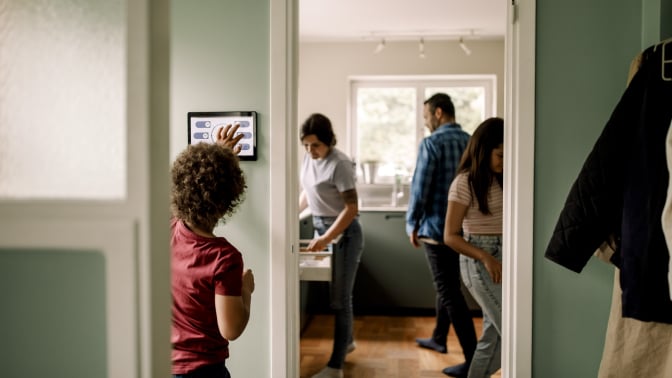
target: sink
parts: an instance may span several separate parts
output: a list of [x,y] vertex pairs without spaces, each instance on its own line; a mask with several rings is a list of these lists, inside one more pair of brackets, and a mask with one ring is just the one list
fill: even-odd
[[377,207],[386,208],[405,208],[408,203],[410,189],[410,185],[406,184],[396,185],[390,184],[358,184],[357,189],[359,201],[359,206],[365,208]]

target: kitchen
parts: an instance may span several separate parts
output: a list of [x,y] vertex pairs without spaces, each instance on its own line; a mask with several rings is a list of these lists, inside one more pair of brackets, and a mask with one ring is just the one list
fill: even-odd
[[[450,94],[477,88],[479,92],[475,101],[456,102],[457,121],[469,132],[484,118],[503,114],[504,90],[504,54],[505,4],[492,4],[487,15],[464,10],[465,17],[446,17],[462,10],[434,1],[416,3],[406,8],[375,7],[370,3],[339,2],[330,8],[327,2],[301,2],[300,19],[298,114],[299,122],[315,111],[331,118],[338,141],[337,147],[356,160],[360,216],[365,238],[365,247],[354,288],[353,303],[355,314],[414,315],[433,316],[435,293],[423,250],[412,247],[403,228],[409,187],[419,141],[425,134],[421,112],[423,100],[434,91],[444,90]],[[326,284],[302,282],[302,327],[306,327],[310,312],[322,313],[329,310],[322,299],[328,291]],[[388,139],[383,140],[367,137],[365,128],[387,127]],[[301,222],[301,240],[311,236],[310,218],[303,216]],[[472,14],[477,14],[481,24],[465,24]],[[365,113],[367,106],[374,109],[382,107],[386,111]],[[346,26],[337,20],[347,16],[349,21]],[[401,112],[389,107],[392,102],[400,106]],[[477,314],[478,306],[471,300],[470,306]],[[357,13],[347,8],[355,5],[360,8]],[[374,19],[352,13],[365,15],[376,14]],[[433,9],[432,15],[427,14],[426,9]],[[401,90],[402,96],[393,95]]]

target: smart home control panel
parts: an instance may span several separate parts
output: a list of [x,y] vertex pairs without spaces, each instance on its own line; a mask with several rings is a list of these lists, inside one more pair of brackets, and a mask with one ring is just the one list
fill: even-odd
[[257,160],[256,145],[256,121],[257,115],[255,111],[223,111],[219,112],[188,112],[188,144],[203,143],[215,143],[217,134],[220,129],[230,125],[240,125],[235,135],[244,135],[238,144],[241,148],[239,155],[240,160]]

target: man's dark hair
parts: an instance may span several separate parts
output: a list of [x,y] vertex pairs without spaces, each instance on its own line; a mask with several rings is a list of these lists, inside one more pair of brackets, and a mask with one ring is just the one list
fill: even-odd
[[441,109],[443,113],[450,117],[455,118],[455,110],[454,105],[450,96],[444,93],[436,93],[428,99],[423,102],[429,106],[429,110],[433,113],[437,107]]
[[301,127],[300,140],[302,141],[307,135],[315,135],[319,141],[330,147],[336,145],[336,138],[332,128],[331,121],[325,115],[318,113],[314,113],[308,117]]

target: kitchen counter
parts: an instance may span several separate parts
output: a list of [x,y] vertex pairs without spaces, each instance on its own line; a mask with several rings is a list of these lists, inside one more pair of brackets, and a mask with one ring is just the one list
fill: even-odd
[[359,207],[359,211],[362,212],[401,212],[406,213],[407,209],[407,206],[368,206],[364,207]]

